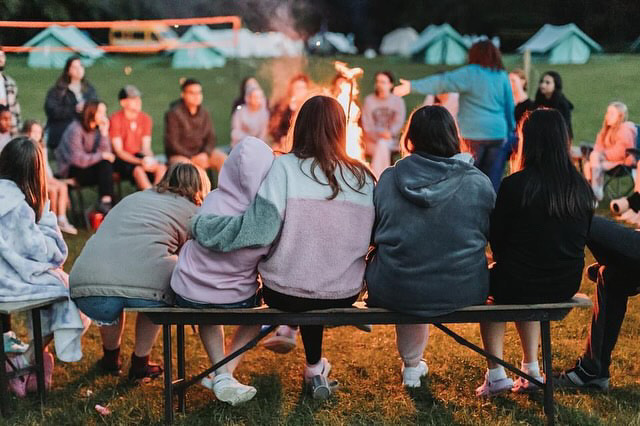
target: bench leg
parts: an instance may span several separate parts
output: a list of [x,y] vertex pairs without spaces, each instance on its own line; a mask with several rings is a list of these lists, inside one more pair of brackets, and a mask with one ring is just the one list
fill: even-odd
[[36,372],[38,395],[42,404],[44,404],[46,396],[44,372],[43,345],[41,322],[40,308],[36,308],[31,311],[32,315],[32,319],[34,343],[36,368]]
[[553,385],[552,356],[550,322],[548,321],[541,321],[541,328],[542,351],[543,355],[543,367],[545,375],[544,394],[544,411],[546,415],[548,424],[553,425],[555,421]]
[[[182,385],[186,377],[185,372],[185,330],[183,324],[176,324],[177,332],[177,369],[178,379]],[[184,386],[178,386],[177,390],[178,402],[178,409],[183,415],[186,411],[186,403],[185,399],[186,389]]]
[[171,345],[172,341],[171,334],[171,325],[163,324],[163,342],[164,364],[164,390],[165,402],[164,400],[165,408],[165,424],[173,424],[173,394],[172,371],[172,352]]
[[[3,342],[0,348],[0,411],[3,417],[8,417],[9,413],[8,410],[9,400],[9,396],[8,381],[6,373],[6,355],[4,349],[4,344]],[[0,315],[0,331],[4,331],[5,327],[5,322],[6,318],[4,315]]]

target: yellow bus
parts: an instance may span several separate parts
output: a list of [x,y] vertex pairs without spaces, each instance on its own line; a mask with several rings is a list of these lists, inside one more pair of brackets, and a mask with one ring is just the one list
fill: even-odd
[[129,47],[139,48],[139,52],[146,53],[144,52],[152,53],[166,50],[175,47],[178,43],[178,36],[169,26],[161,24],[147,24],[142,23],[138,24],[129,24],[110,28],[109,35],[109,44],[113,46],[126,48]]

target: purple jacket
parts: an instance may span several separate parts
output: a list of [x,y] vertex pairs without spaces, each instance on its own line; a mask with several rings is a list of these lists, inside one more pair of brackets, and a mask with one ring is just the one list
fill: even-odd
[[[171,279],[171,286],[175,293],[188,300],[199,303],[214,304],[224,304],[241,302],[253,296],[258,289],[257,274],[257,263],[269,252],[270,247],[248,248],[225,253],[212,251],[202,246],[194,240],[189,240],[183,245]],[[274,157],[270,148],[262,141],[253,137],[246,137],[234,147],[221,170],[217,188],[206,197],[198,213],[225,216],[238,216],[244,213],[253,201],[272,164]]]
[[59,144],[55,150],[55,156],[57,161],[58,171],[57,176],[65,178],[69,176],[69,170],[71,166],[82,168],[87,168],[96,164],[101,161],[103,152],[111,152],[111,146],[108,138],[99,133],[97,128],[88,132],[84,129],[79,121],[74,121],[64,132]]

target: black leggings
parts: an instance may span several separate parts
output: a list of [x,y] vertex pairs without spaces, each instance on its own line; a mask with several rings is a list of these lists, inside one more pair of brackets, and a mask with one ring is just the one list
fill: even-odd
[[98,192],[100,197],[107,196],[113,196],[113,164],[106,160],[101,160],[101,161],[87,168],[82,168],[71,166],[69,173],[71,177],[75,178],[80,186],[85,186],[98,185]]
[[[267,287],[263,287],[263,294],[264,302],[270,307],[284,311],[293,312],[302,312],[311,310],[335,308],[348,307],[352,306],[357,299],[359,295],[357,294],[351,297],[343,299],[318,299],[302,298],[286,295],[272,290]],[[311,365],[316,364],[320,361],[322,354],[323,325],[304,325],[299,327],[304,346],[307,364]]]
[[11,331],[11,316],[9,315],[4,314],[0,314],[0,318],[2,321],[2,326],[0,331],[3,333],[10,331]]

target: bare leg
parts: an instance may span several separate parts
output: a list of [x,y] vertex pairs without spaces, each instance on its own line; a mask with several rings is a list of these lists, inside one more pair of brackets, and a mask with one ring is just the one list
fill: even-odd
[[[237,327],[234,333],[230,350],[228,354],[230,354],[244,347],[248,342],[259,334],[261,326],[259,325],[242,325]],[[227,369],[232,375],[235,370],[242,359],[244,355],[240,355],[227,363]]]
[[227,155],[223,152],[217,149],[214,149],[209,158],[209,163],[210,167],[214,169],[218,172],[219,172],[222,166],[226,160],[227,159]]
[[635,182],[635,192],[639,192],[640,194],[640,161],[637,162],[636,174],[634,178]]
[[396,325],[396,342],[399,353],[404,363],[405,367],[417,367],[422,358],[423,354],[428,342],[429,334],[429,326],[426,324],[404,324],[402,325]]
[[136,330],[134,354],[138,357],[144,357],[150,354],[151,350],[161,328],[161,326],[153,323],[147,316],[142,313],[138,313],[136,321]]
[[61,215],[60,214],[59,210],[60,211],[58,199],[58,189],[56,185],[54,184],[55,185],[50,185],[47,192],[50,202],[50,208],[53,213],[57,216]]
[[530,321],[528,322],[517,322],[515,323],[521,342],[523,350],[523,362],[528,364],[537,361],[538,347],[540,339],[540,322]]
[[165,174],[167,170],[167,166],[164,164],[158,163],[154,172],[154,185],[156,185],[161,181]]
[[[199,328],[200,336],[206,351],[212,363],[215,364],[223,359],[225,355],[225,347],[224,330],[222,325],[200,325]],[[231,373],[227,365],[225,365],[215,371],[216,374]]]
[[[501,359],[503,359],[505,324],[504,322],[483,322],[479,324],[484,347],[487,352]],[[487,360],[489,369],[493,369],[499,366],[491,360]]]
[[141,190],[145,190],[151,188],[151,183],[143,167],[141,166],[136,166],[133,171],[133,177],[137,187]]
[[67,209],[69,201],[68,186],[64,183],[62,181],[58,191],[58,200],[57,202],[58,206],[56,214],[60,216],[66,216]]
[[100,332],[102,339],[103,345],[106,350],[114,350],[119,348],[121,344],[121,339],[123,332],[125,321],[125,314],[123,310],[118,319],[117,323],[113,325],[103,326],[100,327]]

